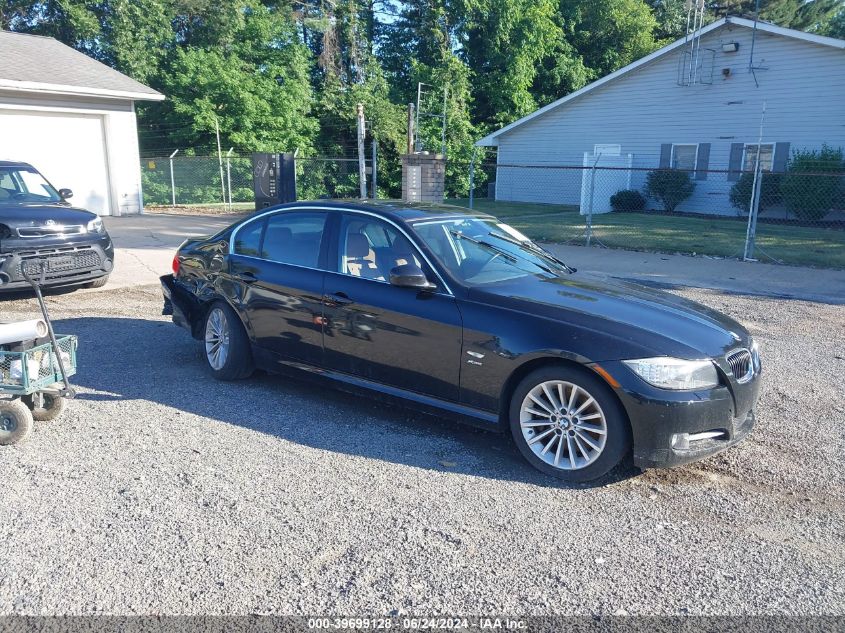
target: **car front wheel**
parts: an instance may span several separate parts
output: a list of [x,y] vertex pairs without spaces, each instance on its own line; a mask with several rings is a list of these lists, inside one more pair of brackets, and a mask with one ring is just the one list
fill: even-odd
[[565,366],[542,368],[531,373],[520,382],[511,398],[509,418],[512,435],[521,453],[535,467],[545,473],[569,482],[586,482],[600,478],[614,468],[624,457],[630,448],[631,436],[627,415],[607,385],[588,370]]
[[251,352],[249,339],[239,318],[232,308],[222,301],[216,301],[207,312],[205,320],[204,337],[204,350],[208,367],[214,377],[221,380],[236,380],[249,377],[253,373],[254,367]]

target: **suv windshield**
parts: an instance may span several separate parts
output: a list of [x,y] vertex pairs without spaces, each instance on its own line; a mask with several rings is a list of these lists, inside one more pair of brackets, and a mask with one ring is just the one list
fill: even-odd
[[439,260],[456,278],[469,285],[477,285],[502,281],[530,275],[556,276],[573,271],[562,262],[531,241],[517,230],[493,218],[455,218],[440,220],[426,220],[412,224],[415,231]]
[[61,201],[60,195],[41,174],[31,167],[20,166],[8,167],[0,166],[0,204],[38,202],[57,202]]

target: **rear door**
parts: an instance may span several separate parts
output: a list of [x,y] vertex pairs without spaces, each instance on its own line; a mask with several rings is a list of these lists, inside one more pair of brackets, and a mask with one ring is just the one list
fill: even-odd
[[431,281],[438,282],[437,277],[405,234],[395,226],[371,215],[351,213],[344,214],[329,260],[325,281],[325,361],[327,367],[365,379],[450,401],[458,401],[462,326],[460,314],[454,298],[442,286],[432,293],[394,286],[389,283],[390,268],[403,263],[415,263],[425,270]]
[[323,363],[322,305],[326,253],[324,246],[329,215],[325,211],[296,209],[262,216],[240,227],[233,235],[233,253],[230,257],[230,273],[234,282],[241,286],[242,307],[255,345],[283,360],[319,366]]

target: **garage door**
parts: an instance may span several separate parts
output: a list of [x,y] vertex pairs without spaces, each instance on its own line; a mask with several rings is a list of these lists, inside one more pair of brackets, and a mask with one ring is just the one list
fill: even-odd
[[62,113],[30,112],[0,109],[0,159],[25,161],[32,164],[57,188],[70,188],[74,194],[72,201],[74,205],[105,215],[110,213],[110,192],[105,144],[103,117],[98,115],[75,115]]

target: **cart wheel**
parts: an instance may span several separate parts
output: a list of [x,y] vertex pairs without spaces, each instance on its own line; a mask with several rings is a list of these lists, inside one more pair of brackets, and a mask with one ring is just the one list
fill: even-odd
[[50,421],[60,416],[64,409],[66,404],[65,399],[59,396],[45,393],[40,394],[43,401],[42,406],[36,406],[36,394],[25,396],[22,399],[32,413],[32,416],[35,421]]
[[10,445],[21,441],[27,437],[31,432],[33,427],[33,419],[32,414],[25,404],[19,400],[2,400],[0,403],[0,445]]

